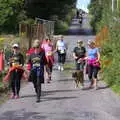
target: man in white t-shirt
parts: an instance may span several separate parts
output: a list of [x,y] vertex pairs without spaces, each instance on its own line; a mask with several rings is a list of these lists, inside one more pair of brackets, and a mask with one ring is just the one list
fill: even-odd
[[58,70],[64,71],[62,70],[64,70],[64,66],[63,68],[65,62],[66,56],[66,52],[67,48],[65,43],[63,39],[63,36],[61,36],[58,40],[56,44],[56,48],[58,55],[58,61],[59,65],[58,66]]

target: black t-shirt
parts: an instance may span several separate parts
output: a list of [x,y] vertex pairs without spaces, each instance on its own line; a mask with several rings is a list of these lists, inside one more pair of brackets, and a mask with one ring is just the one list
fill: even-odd
[[86,50],[85,47],[82,47],[78,48],[80,47],[75,47],[73,51],[78,58],[78,59],[81,58],[85,57]]
[[42,65],[43,66],[47,64],[47,61],[45,56],[45,52],[41,51],[43,52],[37,53],[39,54],[32,53],[29,58],[28,62],[31,63],[32,66],[36,67],[40,67]]
[[22,54],[20,53],[16,54],[12,54],[10,57],[10,66],[13,66],[16,65],[14,66],[19,65],[24,65],[24,58]]

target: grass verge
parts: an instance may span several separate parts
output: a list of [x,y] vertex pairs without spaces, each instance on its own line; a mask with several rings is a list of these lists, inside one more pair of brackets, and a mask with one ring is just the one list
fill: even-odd
[[120,96],[120,85],[114,85],[113,84],[112,89],[116,94]]

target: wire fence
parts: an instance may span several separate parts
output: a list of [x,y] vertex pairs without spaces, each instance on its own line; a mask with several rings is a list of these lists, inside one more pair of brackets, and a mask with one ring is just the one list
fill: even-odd
[[26,48],[28,49],[33,46],[32,45],[33,40],[38,39],[41,41],[47,36],[50,36],[54,34],[54,21],[44,20],[45,19],[36,18],[36,24],[19,24],[19,30],[20,40],[20,44],[21,48]]

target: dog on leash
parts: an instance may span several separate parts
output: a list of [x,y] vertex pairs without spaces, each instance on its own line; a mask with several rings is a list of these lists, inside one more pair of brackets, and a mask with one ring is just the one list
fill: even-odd
[[77,71],[73,73],[72,76],[74,78],[76,87],[77,89],[79,86],[79,85],[83,86],[83,80],[84,82],[83,75],[83,71]]

